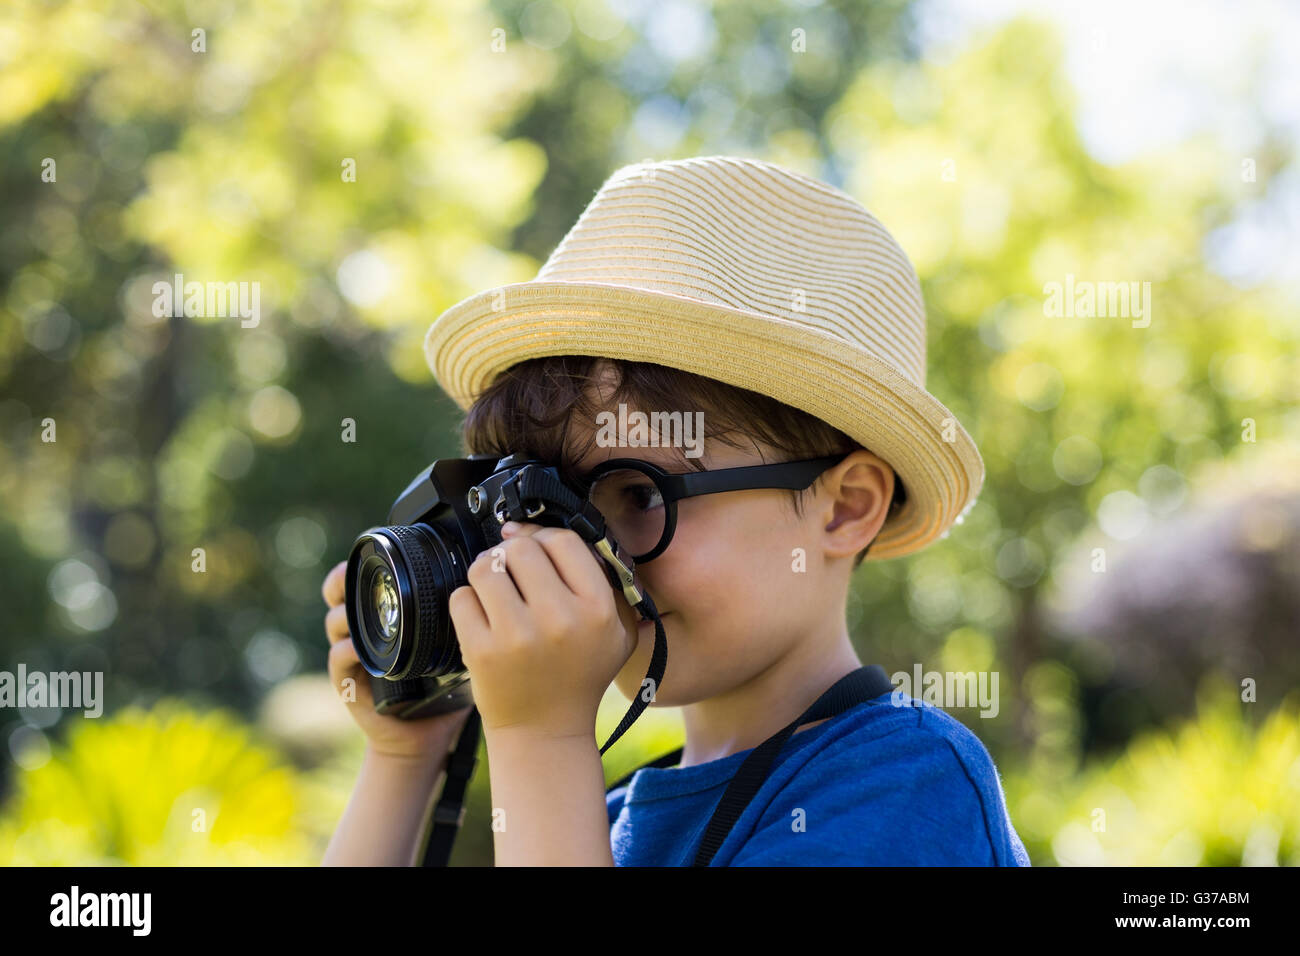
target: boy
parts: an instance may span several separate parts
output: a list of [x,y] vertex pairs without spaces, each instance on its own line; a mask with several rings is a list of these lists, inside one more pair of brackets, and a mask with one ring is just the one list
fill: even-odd
[[[557,464],[608,519],[613,536],[638,555],[637,576],[661,613],[670,655],[652,705],[682,707],[687,738],[678,767],[647,767],[606,795],[594,727],[597,705],[612,680],[629,699],[641,693],[655,633],[607,583],[590,549],[571,530],[506,525],[502,562],[480,554],[449,606],[481,718],[491,778],[498,865],[689,865],[725,787],[750,751],[796,718],[835,681],[861,666],[846,629],[849,575],[862,561],[908,554],[943,536],[973,503],[983,479],[983,464],[968,434],[924,387],[925,319],[917,278],[901,249],[868,211],[839,190],[771,164],[728,156],[625,166],[607,181],[533,281],[474,295],[445,312],[431,327],[425,350],[438,381],[463,409],[469,452],[519,452]],[[710,865],[1028,865],[988,752],[959,721],[902,695],[885,693],[831,718],[802,725],[781,747],[771,771],[715,853]],[[360,692],[352,710],[372,739],[356,792],[325,862],[407,862],[429,793],[464,713],[430,720],[437,730],[396,729],[359,710],[370,703]],[[610,458],[639,459],[675,475],[794,461],[809,463],[805,490],[774,488],[757,476],[737,490],[666,500],[660,480],[642,468],[591,471]],[[689,454],[663,430],[697,419],[704,426],[703,454]],[[337,682],[352,663],[335,617],[330,671]],[[627,434],[628,408],[645,413],[659,427]],[[327,577],[326,600],[342,595]]]

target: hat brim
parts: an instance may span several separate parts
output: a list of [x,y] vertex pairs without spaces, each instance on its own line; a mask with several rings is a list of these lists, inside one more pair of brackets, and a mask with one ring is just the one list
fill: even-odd
[[435,320],[424,339],[425,357],[437,381],[463,411],[503,370],[527,359],[557,355],[590,355],[667,365],[770,396],[827,422],[887,461],[905,484],[908,498],[898,512],[885,521],[865,560],[882,560],[915,552],[941,536],[969,510],[984,482],[984,465],[975,444],[953,414],[931,394],[867,350],[798,322],[676,295],[607,283],[535,280],[486,290],[455,304]]

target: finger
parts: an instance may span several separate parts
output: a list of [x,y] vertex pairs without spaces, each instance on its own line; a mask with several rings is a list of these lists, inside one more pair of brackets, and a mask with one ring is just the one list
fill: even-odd
[[322,586],[322,595],[327,606],[332,607],[343,603],[345,586],[346,560],[337,564],[327,573]]
[[502,553],[493,548],[480,554],[471,565],[467,573],[467,579],[472,586],[485,615],[489,629],[495,631],[502,629],[516,630],[527,612],[523,599],[507,569],[509,561],[501,561]]
[[572,600],[573,594],[554,566],[550,556],[538,537],[527,535],[513,538],[505,546],[505,566],[525,604],[534,611],[544,613],[553,605],[566,598]]
[[515,537],[534,534],[544,526],[528,522],[519,522],[511,520],[505,523],[501,528],[501,533],[503,538]]
[[343,682],[350,677],[355,683],[356,703],[361,703],[363,694],[369,692],[368,683],[363,680],[365,674],[354,647],[350,641],[336,643],[331,647],[328,657],[328,670],[332,687],[336,693],[340,694],[344,691]]
[[489,629],[489,622],[485,611],[474,589],[469,586],[461,586],[452,592],[448,600],[448,609],[458,636],[462,637],[466,632],[481,633]]
[[341,665],[348,668],[354,665],[360,666],[360,661],[355,648],[351,641],[341,641],[333,644],[330,649],[328,659],[330,666]]
[[350,634],[349,624],[347,616],[347,609],[345,605],[338,605],[330,609],[325,616],[325,628],[327,636],[331,644],[349,638]]
[[[599,588],[610,586],[601,567],[601,559],[594,548],[569,529],[526,523],[508,522],[503,528],[503,535],[506,540],[527,536],[533,538],[542,545],[552,560],[552,565],[560,576],[567,589],[574,594],[600,594]],[[577,571],[572,565],[576,562],[555,559],[562,555],[572,558],[574,551],[583,550],[591,559],[586,562],[577,561]],[[546,542],[566,539],[570,541],[564,549],[552,553]],[[594,568],[596,577],[593,581],[585,572]],[[584,590],[586,584],[591,584],[590,590]],[[580,548],[573,546],[576,541]]]
[[543,528],[532,537],[546,552],[552,564],[570,591],[577,596],[592,598],[598,597],[611,586],[600,565],[600,560],[586,542],[570,529],[556,528]]

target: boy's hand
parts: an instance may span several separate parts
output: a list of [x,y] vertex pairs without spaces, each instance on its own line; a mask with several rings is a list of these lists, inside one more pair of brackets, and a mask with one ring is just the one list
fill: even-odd
[[467,570],[468,585],[455,589],[448,602],[465,666],[469,671],[484,730],[512,728],[550,737],[593,736],[597,709],[605,691],[636,648],[639,615],[610,585],[590,547],[572,530],[509,522],[503,528],[503,543],[480,554]]
[[351,690],[353,699],[342,698],[353,718],[368,739],[370,748],[377,754],[411,760],[444,761],[452,744],[457,740],[470,712],[470,706],[443,714],[409,720],[380,714],[375,709],[368,674],[361,664],[351,639],[344,600],[346,560],[333,567],[324,580],[321,593],[329,609],[325,618],[325,630],[331,646],[328,658],[328,669],[333,688],[342,696],[345,687]]

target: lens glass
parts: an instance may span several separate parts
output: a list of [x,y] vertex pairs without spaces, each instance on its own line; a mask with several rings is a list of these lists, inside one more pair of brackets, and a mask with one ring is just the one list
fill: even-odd
[[395,580],[389,570],[384,566],[374,577],[372,592],[372,599],[379,627],[385,639],[391,640],[396,637],[400,629],[400,603]]
[[401,589],[393,568],[389,565],[384,555],[371,551],[361,562],[358,585],[358,598],[362,640],[378,656],[396,653],[401,649],[402,639]]
[[605,518],[610,532],[617,541],[634,559],[647,554],[657,546],[664,532],[666,521],[666,508],[658,487],[649,475],[634,469],[618,469],[599,475],[589,490],[588,499]]

